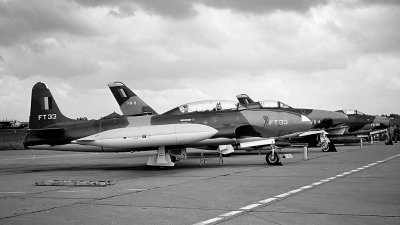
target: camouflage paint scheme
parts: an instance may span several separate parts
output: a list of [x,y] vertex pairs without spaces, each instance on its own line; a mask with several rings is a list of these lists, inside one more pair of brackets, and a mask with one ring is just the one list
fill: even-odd
[[367,134],[374,131],[382,130],[386,129],[390,127],[390,122],[389,118],[385,117],[368,115],[361,112],[357,110],[349,109],[345,109],[347,110],[341,110],[335,111],[341,113],[342,113],[348,116],[348,121],[343,125],[348,126],[348,127],[344,133],[344,135],[350,135]]
[[[57,150],[75,150],[66,148],[62,145],[70,144],[79,139],[92,135],[107,131],[111,131],[117,134],[121,128],[136,128],[139,130],[158,125],[179,124],[185,124],[189,123],[201,125],[214,128],[219,132],[209,139],[224,137],[224,141],[245,137],[261,137],[266,138],[273,137],[305,131],[311,128],[311,124],[310,120],[303,116],[292,112],[288,112],[278,109],[267,110],[251,109],[244,107],[239,107],[232,109],[216,110],[199,112],[181,113],[180,109],[176,108],[166,113],[158,115],[123,116],[115,118],[105,118],[97,120],[75,120],[65,117],[59,109],[50,91],[44,83],[39,82],[32,88],[32,93],[30,123],[30,130],[26,138],[25,145],[28,148],[33,148],[40,145],[49,145],[47,148]],[[77,149],[80,151],[131,151],[136,149],[135,145],[125,149],[112,148],[108,149],[104,148],[88,148],[93,146],[84,145]],[[194,143],[188,143],[183,146],[168,146],[171,147],[187,147]],[[143,138],[147,135],[151,136],[152,134],[143,133]],[[142,146],[137,150],[143,150]],[[149,145],[149,147],[157,147]]]
[[332,111],[315,109],[298,108],[294,108],[282,102],[273,100],[269,100],[257,102],[255,102],[246,95],[242,94],[237,96],[240,103],[247,106],[249,108],[272,109],[280,109],[289,112],[297,113],[303,115],[307,117],[311,120],[312,124],[312,129],[325,129],[334,127],[345,123],[348,119],[348,117],[342,113]]
[[[299,109],[293,108],[279,101],[272,101],[254,102],[250,97],[245,94],[237,95],[237,98],[241,105],[253,111],[266,111],[277,110],[294,113],[306,116],[308,118],[312,120],[312,129],[313,131],[308,134],[301,134],[306,136],[299,137],[299,135],[292,135],[289,137],[285,137],[285,140],[289,140],[297,142],[304,142],[311,143],[314,145],[318,143],[320,133],[324,132],[322,129],[330,128],[343,123],[347,120],[347,116],[336,112],[323,110],[309,109]],[[115,82],[107,84],[108,85],[124,114],[131,114],[149,106],[121,82]],[[181,108],[194,103],[187,103],[189,104],[184,104],[164,114],[172,114],[170,113],[179,114],[183,109]],[[209,103],[214,105],[214,109],[218,108],[217,104],[223,102],[232,102],[232,106],[238,102],[228,101],[208,100]],[[279,146],[287,146],[288,143],[280,141]],[[331,149],[329,146],[328,150],[334,151],[334,145]],[[255,133],[248,130],[242,133],[248,132]],[[129,97],[124,93],[129,93]],[[122,98],[126,101],[121,101]],[[133,101],[136,104],[132,104]],[[180,110],[176,109],[180,108]]]
[[[347,115],[337,112],[325,110],[315,109],[298,108],[294,108],[280,101],[271,100],[267,100],[258,102],[253,101],[250,97],[245,94],[241,94],[236,96],[241,104],[245,105],[249,108],[256,108],[269,110],[274,109],[278,109],[283,110],[287,112],[291,112],[300,114],[308,117],[312,122],[312,126],[308,135],[303,136],[299,137],[284,138],[290,142],[296,142],[307,143],[313,146],[317,145],[320,141],[320,133],[315,133],[312,131],[324,131],[328,134],[338,129],[343,130],[342,125],[346,123],[348,119]],[[329,146],[329,149],[323,149],[323,151],[335,151],[334,146]]]
[[124,116],[125,115],[150,114],[157,115],[158,113],[154,110],[141,99],[121,82],[113,82],[108,84],[109,88],[117,101]]

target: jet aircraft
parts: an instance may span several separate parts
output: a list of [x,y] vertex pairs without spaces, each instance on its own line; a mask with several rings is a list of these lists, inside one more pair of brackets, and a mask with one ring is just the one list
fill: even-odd
[[[46,84],[42,82],[38,82],[33,86],[32,91],[30,119],[30,128],[24,143],[26,148],[35,149],[111,152],[126,151],[138,151],[158,149],[156,154],[149,158],[147,165],[162,166],[173,166],[177,158],[186,158],[186,147],[216,145],[222,148],[233,143],[243,146],[257,146],[274,145],[273,137],[298,135],[311,128],[311,121],[305,116],[291,112],[287,112],[277,109],[259,111],[246,108],[234,102],[227,103],[217,102],[214,109],[204,111],[197,108],[200,104],[189,104],[180,106],[160,115],[149,115],[143,112],[139,115],[133,116],[124,116],[112,118],[104,118],[97,120],[74,120],[67,117],[62,114]],[[279,163],[279,156],[273,151],[266,154],[266,160],[270,165]]]
[[[336,143],[351,142],[358,142],[361,140],[355,135],[368,134],[370,135],[386,131],[390,126],[390,120],[385,117],[367,115],[357,110],[352,109],[340,110],[334,112],[325,110],[307,109],[293,108],[282,102],[276,101],[269,101],[255,102],[245,94],[236,96],[241,104],[246,105],[250,108],[255,108],[259,107],[266,108],[281,108],[292,112],[296,112],[306,116],[312,121],[313,125],[312,130],[319,129],[324,129],[330,140],[330,142]],[[299,141],[304,141],[313,145],[319,140],[314,138],[319,136],[307,135],[309,136],[293,137],[289,139]],[[328,150],[323,143],[321,146],[323,151]],[[388,139],[387,144],[391,143],[391,139]]]
[[300,114],[308,117],[312,122],[312,126],[310,130],[301,135],[297,137],[289,137],[290,141],[301,142],[305,142],[311,145],[315,145],[321,142],[321,151],[336,151],[335,147],[325,135],[331,132],[339,133],[345,130],[342,126],[348,119],[348,117],[342,113],[324,110],[299,108],[294,108],[280,101],[270,100],[256,102],[251,99],[247,94],[241,94],[236,96],[238,100],[241,104],[246,106],[252,109],[258,108],[259,109],[280,109],[288,112],[292,112]]
[[[313,109],[296,109],[289,106],[282,102],[276,101],[272,101],[254,102],[250,97],[245,94],[237,95],[237,97],[240,104],[250,109],[257,110],[264,110],[279,109],[304,115],[312,121],[312,127],[309,131],[296,135],[284,136],[278,139],[279,141],[274,145],[281,146],[287,146],[286,140],[289,139],[296,142],[308,143],[311,145],[315,145],[320,142],[322,151],[336,151],[335,147],[325,135],[328,134],[326,131],[338,133],[344,132],[345,128],[337,125],[343,124],[348,119],[347,116],[337,112]],[[119,99],[123,97],[121,93],[129,93],[125,99],[139,98],[137,95],[121,82],[115,82],[107,84],[120,106],[122,112],[127,115],[132,114],[150,106],[140,99],[140,104],[132,104],[127,100],[121,104]],[[211,101],[204,101],[186,104],[184,104],[178,107],[183,112],[187,111],[210,110],[215,110],[219,107],[215,105],[222,101],[213,100]],[[231,101],[223,101],[225,106],[227,102],[232,106],[238,103]],[[234,150],[222,152],[223,154],[232,153]],[[241,146],[235,146],[234,142],[228,144],[232,145],[239,149]],[[215,146],[209,146],[205,149],[213,149]],[[178,110],[175,109],[175,113],[179,113]],[[208,107],[203,106],[208,103]],[[259,148],[259,145],[254,147]]]
[[349,120],[344,124],[346,128],[343,135],[349,136],[353,136],[366,134],[370,135],[379,133],[384,132],[388,132],[388,138],[386,144],[392,144],[389,131],[391,126],[390,119],[386,117],[368,115],[358,110],[350,109],[344,109],[336,111],[337,112],[342,113],[348,116]]
[[[276,101],[269,101],[255,102],[246,94],[237,95],[238,102],[251,109],[262,109],[266,110],[273,109],[280,109],[301,114],[312,120],[312,129],[307,132],[297,135],[292,135],[289,137],[285,137],[285,139],[290,139],[297,142],[305,142],[311,145],[315,145],[321,141],[321,149],[324,151],[335,151],[335,147],[324,134],[328,134],[326,130],[337,133],[344,132],[345,128],[338,126],[338,125],[342,124],[348,119],[347,116],[337,112],[313,109],[296,109],[289,106],[282,102]],[[151,108],[132,91],[125,85],[121,82],[114,82],[108,84],[109,87],[120,106],[121,111],[126,115],[141,111],[142,108]],[[220,101],[214,100],[209,102],[209,111],[214,106]],[[129,99],[134,99],[132,98],[139,99],[140,104],[132,104]],[[208,101],[206,101],[195,103],[198,105],[203,104]],[[187,107],[186,103],[179,107]],[[281,141],[278,145],[283,146]],[[122,98],[125,98],[125,101],[121,101]],[[237,103],[231,102],[232,105]],[[196,106],[197,110],[200,106]],[[194,103],[188,103],[192,105]],[[204,108],[208,108],[203,106],[202,106]]]

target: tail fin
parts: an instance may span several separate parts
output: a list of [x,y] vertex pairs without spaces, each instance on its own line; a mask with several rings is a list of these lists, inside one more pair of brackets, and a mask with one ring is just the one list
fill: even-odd
[[130,115],[147,113],[156,115],[159,114],[155,111],[126,86],[121,82],[113,82],[108,84],[109,87],[114,96],[118,103],[123,114],[124,115]]
[[46,84],[42,82],[38,82],[32,87],[31,106],[29,125],[30,129],[41,129],[57,123],[62,123],[69,122],[74,120],[68,118],[63,115],[59,109],[51,93]]
[[254,101],[246,94],[240,94],[236,96],[238,100],[242,105],[246,106],[252,103],[254,103]]

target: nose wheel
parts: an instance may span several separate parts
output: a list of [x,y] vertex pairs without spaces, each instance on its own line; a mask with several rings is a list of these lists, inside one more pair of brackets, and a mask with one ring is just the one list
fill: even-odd
[[281,165],[279,156],[278,155],[276,152],[271,152],[273,151],[266,153],[266,162],[270,165]]

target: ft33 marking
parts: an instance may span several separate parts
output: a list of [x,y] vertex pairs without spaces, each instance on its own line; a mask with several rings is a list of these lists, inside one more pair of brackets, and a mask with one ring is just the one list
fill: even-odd
[[57,114],[44,114],[42,115],[38,115],[38,120],[55,120],[57,118]]

